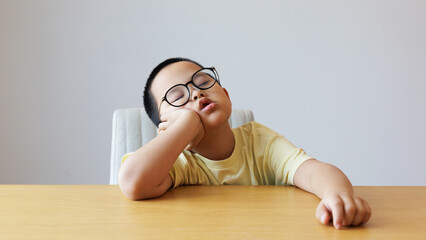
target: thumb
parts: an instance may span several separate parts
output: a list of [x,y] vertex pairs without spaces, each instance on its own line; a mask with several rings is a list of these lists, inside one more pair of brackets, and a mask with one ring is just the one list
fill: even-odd
[[321,201],[316,210],[316,217],[321,223],[326,224],[331,220],[332,216],[330,212],[322,201]]

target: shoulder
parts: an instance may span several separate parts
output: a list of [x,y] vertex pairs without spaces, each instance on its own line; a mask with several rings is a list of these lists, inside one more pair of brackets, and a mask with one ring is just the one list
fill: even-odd
[[238,127],[233,129],[235,131],[233,132],[238,132],[244,136],[244,135],[247,136],[269,136],[274,137],[279,136],[281,135],[271,129],[255,121],[253,121],[248,123],[247,123]]

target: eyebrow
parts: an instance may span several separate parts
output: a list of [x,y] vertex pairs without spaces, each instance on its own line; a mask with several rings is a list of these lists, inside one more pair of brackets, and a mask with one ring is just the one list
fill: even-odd
[[161,101],[167,91],[174,86],[179,85],[177,84],[182,84],[184,85],[192,80],[192,78],[196,72],[200,70],[201,69],[203,68],[200,68],[196,70],[191,74],[189,75],[190,76],[186,78],[190,80],[188,80],[183,83],[179,83],[175,84],[172,85],[167,87],[165,92],[161,94],[163,95],[162,96],[160,100]]

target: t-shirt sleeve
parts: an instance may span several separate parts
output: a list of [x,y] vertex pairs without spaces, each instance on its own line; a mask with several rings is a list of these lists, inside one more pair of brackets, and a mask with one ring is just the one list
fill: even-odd
[[187,163],[186,159],[183,156],[182,158],[182,153],[175,162],[169,172],[169,174],[172,180],[172,184],[170,188],[170,189],[174,189],[181,185],[183,185],[185,176],[185,171]]
[[175,188],[182,185],[209,185],[213,184],[217,185],[217,183],[212,175],[202,161],[198,160],[188,151],[183,151],[173,165],[169,173],[172,180],[172,184],[171,189]]
[[126,159],[131,155],[134,153],[132,152],[126,154],[122,157],[121,164],[123,164]]
[[270,143],[268,147],[269,159],[271,166],[275,173],[275,185],[294,185],[293,180],[296,172],[299,166],[305,161],[312,158],[302,149],[295,146],[289,141],[281,135],[277,135]]

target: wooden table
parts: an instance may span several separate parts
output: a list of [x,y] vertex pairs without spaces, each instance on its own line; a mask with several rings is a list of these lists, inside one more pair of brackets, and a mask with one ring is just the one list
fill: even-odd
[[426,239],[426,187],[355,187],[355,192],[369,202],[373,210],[373,215],[369,222],[361,227],[336,230],[330,226],[319,224],[314,215],[319,199],[313,195],[293,187],[273,186],[184,186],[168,192],[160,198],[142,201],[131,201],[125,198],[118,186],[112,185],[0,185],[0,239],[108,239],[325,239]]

